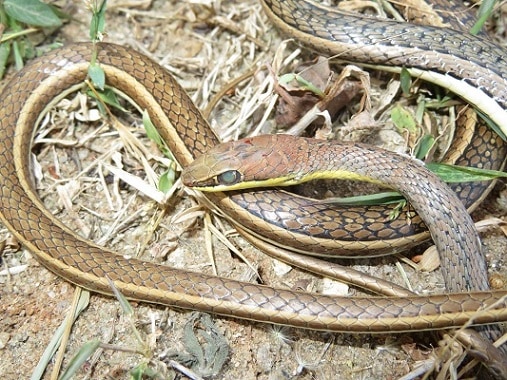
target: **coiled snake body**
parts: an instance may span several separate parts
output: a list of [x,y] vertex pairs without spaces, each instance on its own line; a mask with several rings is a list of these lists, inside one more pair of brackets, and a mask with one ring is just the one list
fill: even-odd
[[[505,298],[507,291],[489,291],[427,296],[345,298],[303,293],[236,281],[158,265],[124,257],[79,237],[51,215],[38,198],[31,180],[29,155],[34,125],[50,99],[85,80],[93,46],[87,43],[79,43],[55,50],[32,62],[13,78],[0,97],[0,198],[1,220],[18,239],[48,268],[67,280],[95,292],[111,294],[108,278],[128,298],[254,320],[322,330],[369,332],[421,330],[459,327],[473,317],[475,324],[507,321],[507,306]],[[108,84],[123,91],[149,112],[151,118],[181,166],[186,167],[198,156],[217,144],[218,140],[184,91],[165,70],[144,56],[130,49],[110,44],[97,44],[98,60],[105,71]],[[209,194],[207,198],[237,223],[247,228],[265,232],[264,238],[286,246],[295,241],[303,251],[311,248],[329,253],[336,249],[336,242],[324,235],[302,236],[265,217],[257,202],[261,199],[269,199],[271,206],[283,208],[308,207],[297,203],[305,201],[275,190],[228,194],[223,193]],[[505,62],[494,54],[494,45],[478,40],[485,55],[473,61],[462,48],[457,49],[470,61],[461,73],[479,72],[493,76],[487,82],[494,85],[486,90],[482,79],[462,80],[470,92],[486,94],[474,105],[496,121],[506,121],[505,98],[507,93]],[[284,28],[302,28],[301,24],[291,25],[289,19],[299,12],[320,10],[302,1],[265,1],[265,8],[279,26],[278,18],[283,17]],[[399,236],[399,228],[393,223],[392,233],[382,242],[372,241],[370,237],[361,242],[344,237],[343,241],[354,250],[371,246],[380,251],[399,248],[418,239]],[[473,281],[475,268],[463,269],[462,264],[468,260],[451,257],[447,260],[451,268],[457,262],[466,287],[468,282],[476,290],[487,290],[484,264],[479,252],[471,252],[481,269]],[[451,77],[458,76],[446,68],[453,66],[454,49],[437,53],[445,58],[445,69],[429,67],[428,72],[437,76],[444,72]],[[500,168],[505,158],[504,150],[498,156],[494,152],[486,161],[493,168]],[[496,148],[505,149],[496,137],[475,141]],[[329,213],[324,207],[311,215],[327,218],[335,216],[336,211]],[[394,39],[389,43],[401,52],[407,40]],[[381,65],[400,64],[393,56]],[[420,51],[424,41],[418,41],[411,49]],[[474,313],[497,302],[496,306],[486,312]],[[468,94],[458,88],[456,92],[467,99]],[[286,13],[291,5],[301,7]],[[348,248],[338,248],[339,253],[348,252]],[[423,70],[418,62],[413,70]],[[355,38],[357,33],[344,30]],[[462,222],[469,225],[468,217]]]

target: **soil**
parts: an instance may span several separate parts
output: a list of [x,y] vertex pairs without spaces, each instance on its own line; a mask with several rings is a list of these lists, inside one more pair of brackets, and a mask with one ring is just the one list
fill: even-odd
[[[303,271],[286,267],[253,248],[215,215],[208,220],[222,230],[248,261],[249,266],[214,236],[210,238],[204,231],[205,208],[199,208],[196,200],[181,189],[164,205],[150,200],[146,190],[156,188],[156,178],[171,163],[146,136],[138,114],[121,114],[122,132],[95,117],[96,104],[73,95],[55,105],[35,140],[38,164],[43,175],[36,176],[41,196],[49,210],[79,233],[124,254],[196,271],[213,273],[214,263],[219,276],[255,281],[254,267],[266,285],[321,291],[324,280]],[[133,315],[126,312],[119,301],[113,297],[91,294],[88,305],[72,325],[69,339],[64,348],[63,368],[67,368],[72,357],[88,342],[98,340],[104,345],[74,375],[74,379],[129,379],[133,368],[144,368],[144,378],[187,378],[176,362],[203,376],[226,379],[398,379],[426,360],[441,356],[436,335],[429,333],[366,335],[317,332],[213,316],[209,322],[202,314],[132,301]],[[255,69],[249,79],[232,87],[208,118],[218,134],[227,139],[245,135],[258,127],[263,134],[276,131],[274,117],[263,119],[273,98],[271,73],[295,72],[298,66],[315,58],[315,54],[284,40],[269,22],[257,1],[192,1],[121,0],[108,3],[106,41],[130,46],[150,56],[168,69],[189,93],[200,108],[204,109],[212,97],[239,76]],[[70,314],[76,292],[75,287],[47,270],[0,225],[0,235],[5,241],[1,270],[8,268],[16,272],[0,274],[0,372],[4,379],[29,379],[56,330]],[[396,255],[379,259],[354,261],[347,265],[405,286],[404,273],[417,293],[443,292],[443,280],[439,271],[425,272],[416,270]],[[497,222],[481,231],[492,280],[497,288],[505,288],[507,237]],[[91,14],[84,2],[71,2],[66,8],[73,19],[42,43],[86,41]],[[405,149],[406,140],[391,124],[378,121],[372,127],[359,128],[349,123],[342,134],[378,144],[398,142],[394,149]],[[476,222],[498,218],[507,223],[507,187],[500,181],[473,217]],[[380,107],[388,83],[398,77],[373,72],[371,77],[374,106]],[[144,181],[145,185],[135,189],[111,173],[110,166],[120,167]],[[339,120],[347,120],[359,110],[355,103],[340,112]],[[130,137],[145,147],[141,155],[129,148]],[[50,379],[55,363],[53,358],[44,371],[43,379]],[[360,290],[345,288],[345,294],[360,295]],[[206,249],[206,241],[211,242],[213,253],[211,258]],[[330,134],[330,130],[320,127],[317,133]],[[196,341],[203,351],[200,360]],[[342,66],[333,65],[332,69],[339,72]],[[411,258],[419,251],[405,254]],[[146,168],[144,157],[152,168]]]

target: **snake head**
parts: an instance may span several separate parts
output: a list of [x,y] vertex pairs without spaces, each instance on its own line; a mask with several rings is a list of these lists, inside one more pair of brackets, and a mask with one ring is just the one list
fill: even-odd
[[181,178],[185,186],[204,191],[225,191],[257,187],[280,186],[291,184],[292,176],[283,169],[287,167],[287,155],[278,148],[274,147],[273,135],[264,135],[220,144],[212,148],[208,152],[194,160],[188,167],[184,169]]

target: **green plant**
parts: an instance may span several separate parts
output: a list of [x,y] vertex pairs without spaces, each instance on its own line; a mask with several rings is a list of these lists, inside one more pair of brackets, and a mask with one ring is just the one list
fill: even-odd
[[22,68],[25,60],[32,58],[37,54],[35,48],[36,44],[44,39],[46,35],[59,28],[62,24],[62,20],[68,18],[63,13],[53,6],[44,3],[39,0],[4,0],[0,2],[0,79],[2,78],[9,63],[13,62],[18,70]]

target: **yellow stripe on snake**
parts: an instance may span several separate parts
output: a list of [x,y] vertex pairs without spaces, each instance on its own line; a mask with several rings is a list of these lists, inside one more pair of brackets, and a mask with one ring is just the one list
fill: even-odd
[[[35,122],[50,100],[85,79],[93,47],[86,42],[55,50],[27,65],[6,87],[0,99],[0,205],[2,222],[45,266],[66,280],[96,292],[110,294],[109,278],[127,298],[247,319],[313,329],[336,331],[375,332],[427,330],[460,327],[474,317],[475,325],[507,321],[507,291],[488,291],[487,271],[475,228],[461,201],[434,177],[412,160],[389,153],[360,146],[343,146],[307,140],[289,140],[297,151],[308,156],[309,151],[318,150],[336,160],[349,150],[357,159],[371,156],[376,168],[361,167],[357,160],[342,159],[340,170],[362,177],[369,177],[402,191],[420,213],[439,248],[449,291],[465,293],[426,296],[394,297],[334,297],[279,289],[206,275],[126,258],[81,238],[56,219],[42,204],[33,186],[30,168],[30,150]],[[445,29],[410,26],[393,22],[348,17],[300,0],[282,2],[265,0],[264,8],[277,27],[308,44],[319,45],[330,54],[338,54],[345,60],[359,60],[383,67],[406,67],[415,75],[449,88],[506,130],[507,65],[500,48],[484,39]],[[255,191],[205,194],[208,200],[242,230],[253,231],[266,243],[327,254],[349,255],[357,250],[370,249],[372,254],[405,249],[427,238],[422,221],[408,227],[399,221],[389,222],[359,241],[343,220],[343,211],[327,205],[320,208],[310,201],[279,190],[260,189]],[[108,85],[122,90],[146,110],[181,166],[188,167],[195,158],[204,154],[220,142],[188,96],[166,71],[146,57],[128,48],[110,44],[97,44],[98,59],[105,72]],[[505,160],[505,145],[495,134],[481,130],[474,134],[458,159],[460,163],[477,163],[488,168],[501,169]],[[478,204],[488,185],[479,183],[457,194],[473,193],[471,197],[463,200],[470,209]],[[297,215],[311,209],[311,219],[319,232],[313,235],[303,232]],[[389,209],[359,208],[352,211],[360,225],[369,212],[387,216]],[[265,137],[238,143],[264,142],[276,153],[280,137]],[[507,373],[501,360],[494,351],[486,361],[501,372]],[[294,151],[290,150],[275,162],[290,162]],[[297,217],[291,223],[277,217],[291,213]],[[428,182],[421,189],[421,176]],[[494,304],[487,312],[475,313]],[[334,172],[336,167],[328,167],[325,172]],[[378,165],[390,173],[379,172]],[[268,213],[263,206],[277,211]],[[386,38],[385,30],[393,32]],[[484,150],[492,153],[485,158]],[[309,12],[317,17],[305,17]]]

